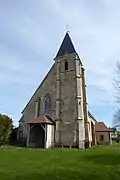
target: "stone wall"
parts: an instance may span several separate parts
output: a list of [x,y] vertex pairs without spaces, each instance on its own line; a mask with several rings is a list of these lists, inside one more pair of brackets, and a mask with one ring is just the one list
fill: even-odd
[[[61,136],[60,137],[60,142],[64,145],[68,146],[72,145],[74,136],[75,120],[76,116],[76,104],[75,95],[76,97],[75,91],[76,93],[75,84],[75,78],[74,80],[75,75],[75,71],[70,69],[66,72],[63,71],[61,74],[61,115],[60,132]],[[69,62],[68,64],[69,68],[70,68],[70,61],[67,62]],[[73,67],[74,69],[74,66]]]
[[[51,115],[52,119],[55,120],[56,113],[55,109],[56,111],[56,69],[55,64],[54,64],[48,73],[45,78],[32,97],[25,108],[24,109],[22,113],[23,115],[22,120],[19,125],[19,131],[22,131],[23,129],[23,135],[25,140],[27,137],[28,130],[27,123],[29,121],[34,117],[35,117],[35,111],[36,101],[40,96],[41,100],[40,107],[40,111],[39,111],[41,115],[44,114],[45,96],[48,94],[50,94],[52,102],[52,106]],[[18,132],[18,139],[19,139],[23,138],[19,136],[20,132],[19,134]],[[21,134],[22,136],[22,133]]]
[[[76,70],[76,60],[75,58],[76,54],[70,54],[72,55],[67,55],[59,59],[60,65],[60,106],[60,113],[59,132],[59,143],[65,147],[70,146],[76,146],[78,142],[77,136],[79,136],[79,129],[77,129],[77,123],[78,115],[77,111],[79,108],[80,104],[78,102],[76,107],[77,98],[76,100],[77,95]],[[68,63],[68,70],[65,70],[65,64],[66,60]],[[80,71],[80,66],[79,67],[77,66],[79,73]],[[82,112],[79,109],[80,114],[80,116]],[[83,131],[85,130],[83,129],[82,129]],[[57,59],[56,62],[57,64]],[[78,63],[80,64],[80,62]],[[79,88],[81,88],[80,86]]]
[[[28,132],[27,122],[31,120],[35,115],[35,111],[36,101],[39,97],[41,99],[40,108],[40,115],[44,114],[44,105],[45,95],[50,94],[52,102],[52,111],[51,113],[52,119],[56,121],[55,138],[55,146],[57,141],[59,141],[59,145],[68,146],[77,146],[83,148],[84,148],[85,131],[84,126],[84,121],[83,102],[82,83],[81,68],[80,58],[76,59],[76,54],[72,54],[70,55],[65,55],[65,56],[58,59],[59,60],[55,59],[55,62],[51,69],[45,78],[32,97],[23,111],[23,117],[21,122],[20,123],[20,128],[23,129],[25,139],[27,138]],[[68,63],[68,70],[65,70],[65,64],[66,60]],[[53,135],[52,139],[54,139],[54,132],[51,134]]]
[[[95,132],[96,136],[97,145],[98,144],[110,144],[111,143],[110,136],[110,132]],[[100,139],[100,136],[103,135],[104,138],[102,142]]]

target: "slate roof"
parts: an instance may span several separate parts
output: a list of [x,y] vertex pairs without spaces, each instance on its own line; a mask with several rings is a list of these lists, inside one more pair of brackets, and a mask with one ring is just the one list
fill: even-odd
[[56,56],[56,57],[60,57],[66,55],[64,54],[69,54],[76,53],[75,49],[72,42],[70,37],[68,33],[69,32],[67,32],[60,47],[58,52]]
[[88,111],[88,113],[89,117],[91,117],[96,123],[97,121],[94,116],[89,112],[91,111]]
[[95,132],[110,132],[112,130],[106,126],[103,122],[96,122],[95,125]]
[[54,122],[51,117],[49,115],[45,114],[46,115],[42,115],[40,116],[35,118],[35,117],[31,119],[31,120],[26,123],[30,124],[50,124],[54,125],[55,124],[55,120]]

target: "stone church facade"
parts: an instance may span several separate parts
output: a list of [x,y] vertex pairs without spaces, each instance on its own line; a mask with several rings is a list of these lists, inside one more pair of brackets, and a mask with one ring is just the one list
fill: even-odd
[[22,116],[19,122],[18,135],[18,141],[28,147],[39,147],[43,148],[60,147],[72,147],[85,148],[85,141],[90,145],[95,144],[95,124],[96,120],[94,118],[90,113],[87,108],[86,92],[85,75],[85,71],[83,65],[79,56],[76,52],[68,32],[66,34],[58,52],[54,59],[54,63],[46,76],[31,98],[30,100],[22,112]]

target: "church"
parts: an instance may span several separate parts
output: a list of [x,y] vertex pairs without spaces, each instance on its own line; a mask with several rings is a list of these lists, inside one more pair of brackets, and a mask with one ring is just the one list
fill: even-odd
[[86,95],[85,72],[82,62],[73,45],[72,41],[68,32],[67,32],[57,53],[53,64],[51,68],[35,92],[23,110],[21,119],[19,121],[19,126],[18,131],[17,138],[19,142],[27,147],[40,148],[66,147],[85,148],[86,144],[89,147],[96,144],[95,125],[97,122],[93,115],[88,111]]

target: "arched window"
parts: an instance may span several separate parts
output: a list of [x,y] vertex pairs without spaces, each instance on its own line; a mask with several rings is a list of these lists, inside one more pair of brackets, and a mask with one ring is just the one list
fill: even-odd
[[44,113],[47,114],[51,115],[51,99],[50,95],[47,95],[45,98],[45,102]]
[[65,70],[68,70],[68,63],[69,62],[65,61]]

